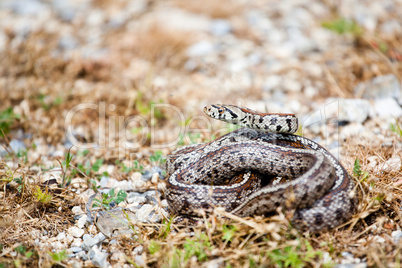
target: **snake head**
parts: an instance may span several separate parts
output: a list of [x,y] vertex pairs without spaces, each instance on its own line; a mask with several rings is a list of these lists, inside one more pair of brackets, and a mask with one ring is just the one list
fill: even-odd
[[239,120],[239,115],[243,114],[242,113],[239,107],[233,105],[215,104],[213,105],[209,105],[205,107],[204,108],[204,113],[208,115],[209,117],[227,122],[229,123],[238,124]]

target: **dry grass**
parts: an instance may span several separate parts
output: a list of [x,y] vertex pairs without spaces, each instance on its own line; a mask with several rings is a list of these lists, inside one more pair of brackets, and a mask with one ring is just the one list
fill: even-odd
[[[327,62],[323,67],[325,75],[325,82],[328,83],[329,96],[336,96],[352,98],[361,98],[361,96],[357,96],[353,88],[360,82],[364,82],[381,75],[392,73],[401,79],[400,73],[402,73],[401,56],[402,51],[398,49],[401,44],[397,39],[391,40],[363,36],[356,38],[353,50],[345,50],[337,52],[331,50],[325,57]],[[388,47],[381,50],[379,46]]]
[[185,50],[192,41],[191,33],[182,33],[175,31],[164,29],[157,25],[152,25],[150,28],[141,32],[137,36],[137,41],[134,46],[134,50],[136,54],[154,63],[159,66],[177,68],[182,68],[187,58],[185,54]]
[[138,58],[144,59],[150,63],[149,70],[155,67],[160,68],[182,68],[187,59],[185,52],[186,49],[194,40],[192,33],[186,32],[174,31],[156,23],[152,23],[144,27],[136,30],[135,34],[121,33],[123,34],[117,38],[121,41],[117,43],[115,42],[116,36],[111,37],[109,41],[111,47],[116,50],[118,60],[123,62],[128,65],[129,64],[128,60]]
[[188,1],[184,0],[172,0],[173,4],[178,7],[197,14],[203,14],[212,18],[218,19],[221,18],[229,18],[240,14],[243,9],[243,5],[239,1],[231,0],[218,1],[208,0],[204,1],[201,5],[199,1],[193,0]]

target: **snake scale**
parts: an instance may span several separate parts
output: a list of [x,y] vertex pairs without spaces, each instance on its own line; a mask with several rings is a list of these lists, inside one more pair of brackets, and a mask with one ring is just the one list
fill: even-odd
[[[357,206],[357,199],[354,193],[354,183],[349,174],[337,159],[324,148],[309,139],[291,134],[298,130],[297,118],[292,114],[264,114],[233,105],[211,105],[204,108],[204,113],[213,118],[246,127],[234,131],[206,144],[191,145],[179,149],[169,155],[166,164],[168,177],[165,195],[171,211],[175,214],[190,218],[195,216],[195,209],[206,209],[219,206],[238,216],[267,215],[274,214],[278,207],[295,210],[292,220],[294,226],[316,232],[335,228],[350,219]],[[282,178],[282,183],[274,183],[274,178]]]

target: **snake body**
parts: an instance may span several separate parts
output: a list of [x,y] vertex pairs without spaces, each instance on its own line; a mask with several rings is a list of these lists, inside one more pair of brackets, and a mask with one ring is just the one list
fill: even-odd
[[[331,229],[347,221],[355,211],[357,200],[353,193],[354,184],[349,174],[335,157],[318,144],[306,138],[290,134],[296,132],[298,127],[297,118],[291,114],[264,114],[233,105],[212,105],[204,108],[204,112],[210,117],[246,127],[232,132],[208,143],[184,147],[172,153],[168,158],[166,168],[169,176],[167,181],[166,196],[171,211],[176,214],[191,217],[196,209],[220,206],[233,214],[241,216],[264,215],[275,212],[278,207],[296,210],[291,221],[295,226],[315,232]],[[273,177],[279,177],[289,179],[279,184],[272,184]]]

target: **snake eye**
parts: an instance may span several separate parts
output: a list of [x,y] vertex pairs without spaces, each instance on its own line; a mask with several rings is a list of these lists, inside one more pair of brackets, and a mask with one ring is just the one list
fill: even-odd
[[222,108],[219,108],[218,111],[221,115],[224,111]]

